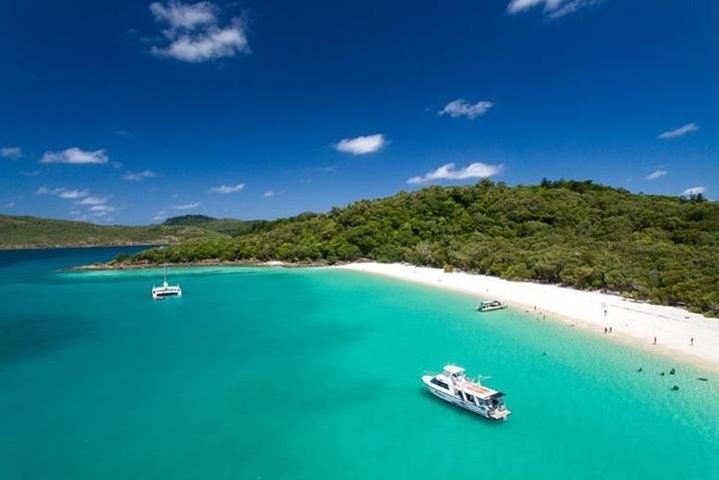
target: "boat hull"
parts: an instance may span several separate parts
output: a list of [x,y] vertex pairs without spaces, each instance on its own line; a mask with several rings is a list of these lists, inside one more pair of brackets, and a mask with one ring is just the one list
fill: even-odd
[[477,310],[478,312],[483,313],[502,310],[507,308],[506,304],[501,306],[493,307],[484,307],[486,308],[478,307]]
[[492,421],[506,421],[511,411],[505,409],[501,411],[496,410],[492,411],[463,400],[431,382],[434,377],[430,375],[426,375],[422,377],[422,381],[432,394],[441,399]]

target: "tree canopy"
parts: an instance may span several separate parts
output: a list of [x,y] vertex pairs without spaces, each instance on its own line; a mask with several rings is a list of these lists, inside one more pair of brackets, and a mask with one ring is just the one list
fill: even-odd
[[229,238],[209,238],[183,242],[162,253],[150,249],[131,258],[132,262],[192,262],[200,260],[318,262],[331,264],[363,259],[456,269],[516,280],[531,280],[565,285],[583,289],[603,289],[659,304],[678,305],[715,316],[719,315],[719,203],[706,201],[703,197],[684,198],[638,194],[585,181],[543,181],[540,185],[508,187],[504,184],[484,180],[473,186],[443,187],[436,186],[372,201],[363,200],[321,215],[308,213],[295,217],[263,223]]

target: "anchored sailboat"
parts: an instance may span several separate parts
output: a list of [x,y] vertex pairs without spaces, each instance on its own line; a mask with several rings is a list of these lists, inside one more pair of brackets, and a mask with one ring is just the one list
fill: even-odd
[[152,295],[153,299],[160,300],[168,297],[181,296],[182,292],[181,288],[178,283],[178,285],[169,285],[167,281],[166,268],[166,261],[163,265],[163,283],[161,287],[152,286]]

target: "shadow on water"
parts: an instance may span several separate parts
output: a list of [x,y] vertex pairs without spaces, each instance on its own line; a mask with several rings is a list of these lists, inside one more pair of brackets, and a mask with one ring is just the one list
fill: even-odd
[[505,423],[501,421],[491,420],[487,419],[477,414],[441,399],[431,393],[425,388],[419,388],[417,390],[419,395],[426,401],[436,403],[438,407],[443,407],[447,409],[447,415],[455,415],[458,417],[473,421],[478,422],[491,428],[495,428]]
[[0,325],[0,369],[4,368],[15,362],[19,362],[59,350],[90,334],[93,329],[92,323],[71,317],[40,315],[30,317],[14,319],[11,323]]

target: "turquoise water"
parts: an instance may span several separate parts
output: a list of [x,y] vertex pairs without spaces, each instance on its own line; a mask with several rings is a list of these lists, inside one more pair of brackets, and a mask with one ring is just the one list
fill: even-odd
[[[111,258],[118,250],[90,249],[0,253],[0,479],[179,479],[454,478],[625,479],[719,478],[719,376],[605,341],[572,328],[511,310],[487,315],[475,314],[473,298],[350,272],[317,269],[233,268],[180,269],[171,272],[171,280],[183,285],[184,298],[152,302],[149,287],[161,280],[158,271],[70,273],[59,268]],[[470,373],[492,375],[487,384],[507,392],[507,403],[514,413],[508,422],[495,425],[435,399],[422,389],[418,376],[450,361],[465,365]],[[678,369],[676,376],[658,376],[672,366]]]

